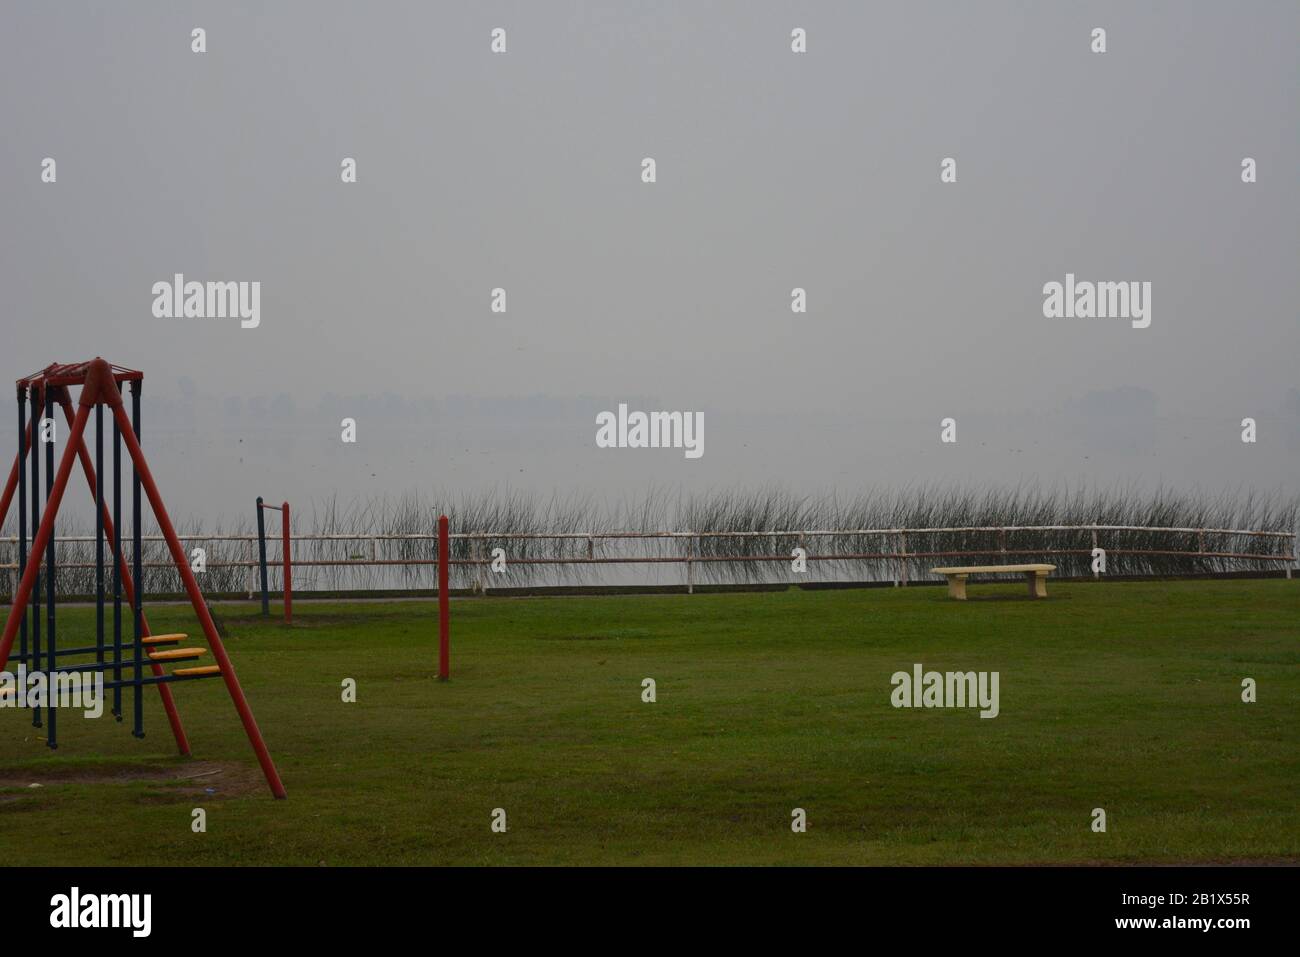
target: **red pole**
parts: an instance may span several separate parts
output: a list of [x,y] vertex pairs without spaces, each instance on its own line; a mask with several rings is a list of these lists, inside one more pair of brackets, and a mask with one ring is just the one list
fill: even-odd
[[[232,663],[226,652],[209,610],[176,534],[133,429],[131,422],[114,382],[109,378],[103,389],[109,396],[107,401],[121,427],[122,438],[139,474],[140,480],[168,546],[194,610],[203,628],[225,684],[275,798],[286,798],[286,792],[239,683]],[[79,439],[90,405],[80,405],[74,435]],[[60,468],[60,480],[66,483],[66,473],[71,467],[71,447]],[[0,656],[7,656],[12,639],[7,625],[5,639],[0,642]],[[56,482],[55,493],[61,496],[61,486]],[[26,595],[20,585],[20,595],[25,603]],[[12,623],[16,631],[16,620],[11,612]],[[57,509],[57,500],[52,495],[51,500]],[[37,562],[27,568],[30,573]],[[44,539],[38,543],[44,548]]]
[[16,490],[18,479],[18,471],[24,462],[27,450],[30,446],[33,427],[33,422],[29,421],[23,441],[22,447],[18,453],[3,491],[0,495],[0,526],[6,520],[9,508]]
[[439,578],[438,592],[439,598],[439,680],[449,679],[449,566],[450,562],[449,539],[449,525],[447,515],[441,515],[438,522]]
[[289,502],[283,502],[282,507],[282,532],[283,538],[282,547],[283,569],[284,603],[284,615],[286,624],[292,624],[292,594],[291,561],[290,512]]

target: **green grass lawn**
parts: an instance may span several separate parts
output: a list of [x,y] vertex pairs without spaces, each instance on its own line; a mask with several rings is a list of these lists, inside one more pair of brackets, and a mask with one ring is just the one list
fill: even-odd
[[[0,710],[0,835],[6,864],[887,864],[1300,860],[1300,641],[1300,581],[1051,583],[1047,601],[1021,600],[1023,585],[972,585],[969,603],[948,602],[942,588],[660,596],[461,600],[453,603],[452,681],[436,682],[436,605],[430,603],[298,604],[294,626],[259,618],[254,605],[218,605],[227,645],[290,795],[283,803],[270,798],[220,680],[174,686],[197,761],[237,766],[219,775],[177,782],[129,777],[141,769],[183,775],[194,763],[176,757],[156,691],[146,689],[146,739],[135,740],[126,725],[64,713],[58,753],[48,752],[25,711]],[[917,662],[932,670],[1000,671],[1000,716],[982,720],[974,709],[893,709],[889,676]],[[60,608],[62,642],[92,641],[93,609]],[[188,608],[161,605],[149,611],[154,629],[198,631]],[[791,809],[807,810],[807,833],[791,833]],[[1245,676],[1258,682],[1258,703],[1240,701]],[[358,703],[340,701],[345,677],[358,681]],[[194,807],[207,809],[207,833],[190,831]],[[490,831],[492,809],[506,809],[508,832]],[[1095,807],[1108,813],[1107,833],[1090,830]],[[657,703],[641,702],[645,677],[657,681]]]

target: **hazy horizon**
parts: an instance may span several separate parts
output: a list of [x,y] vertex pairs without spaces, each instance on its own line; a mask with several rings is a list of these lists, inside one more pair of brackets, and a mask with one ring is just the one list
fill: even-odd
[[[175,518],[203,522],[250,514],[252,500],[359,500],[433,489],[581,493],[613,501],[651,487],[692,490],[775,485],[811,492],[930,485],[1139,487],[1300,493],[1300,237],[1299,7],[1293,4],[1160,3],[1127,5],[761,3],[592,5],[577,3],[186,4],[7,6],[0,35],[1,278],[7,293],[0,374],[15,378],[53,362],[103,357],[145,371],[144,446]],[[620,404],[704,414],[706,454],[692,461],[678,449],[597,449],[595,416]],[[1152,283],[1152,324],[1043,318],[1043,285],[1066,277]],[[199,281],[260,281],[261,322],[155,318],[151,286],[178,273]],[[17,429],[11,404],[0,459],[12,459]],[[1090,52],[1089,31],[1107,29],[1108,52]],[[792,28],[807,29],[808,53],[790,52]],[[489,51],[492,28],[508,30],[507,53]],[[940,443],[940,421],[956,418],[958,442]],[[808,313],[791,313],[792,288],[807,289]],[[358,443],[340,442],[342,418],[356,418]],[[1241,182],[1242,157],[1258,161],[1258,183]],[[340,182],[342,158],[357,159],[358,182]],[[957,159],[957,182],[939,183],[943,158]],[[190,52],[192,28],[206,29],[207,53]],[[509,291],[506,314],[488,308],[496,287]],[[640,182],[645,156],[657,159],[657,183]],[[57,182],[41,182],[43,157],[57,159]],[[1240,441],[1245,417],[1257,420],[1257,443]]]

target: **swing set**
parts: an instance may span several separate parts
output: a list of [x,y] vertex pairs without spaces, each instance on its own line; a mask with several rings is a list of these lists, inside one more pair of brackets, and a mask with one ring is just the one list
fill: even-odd
[[[0,499],[1,526],[17,493],[19,582],[0,641],[0,673],[14,660],[30,675],[42,674],[50,690],[64,676],[101,673],[104,689],[113,691],[112,714],[123,721],[123,689],[130,690],[134,737],[143,738],[143,688],[156,684],[179,752],[186,757],[192,753],[173,698],[171,684],[218,677],[223,680],[274,797],[285,798],[286,793],[154,481],[140,444],[142,373],[95,359],[90,362],[52,365],[17,382],[19,451]],[[56,520],[74,465],[79,460],[94,499],[96,516],[96,632],[94,644],[59,648],[56,638]],[[152,633],[143,609],[142,493],[149,503],[216,664],[165,668],[199,660],[208,654],[202,647],[179,647],[189,635]],[[132,544],[129,563],[120,537],[123,490],[121,471],[123,444],[132,464]],[[48,694],[47,707],[32,706],[33,727],[41,727],[43,711],[49,748],[57,748],[57,708]],[[112,502],[105,501],[105,408],[111,419]],[[56,406],[61,408],[70,429],[56,470],[55,463]],[[44,510],[41,506],[41,456],[34,446],[38,439],[45,449]],[[92,463],[85,436],[93,413],[95,455]],[[123,598],[133,618],[130,637],[123,633]],[[94,662],[60,664],[60,657],[92,655]],[[120,387],[129,383],[132,410],[128,416]],[[81,387],[75,412],[70,389]],[[16,693],[14,688],[2,688],[0,697]],[[111,558],[111,570],[106,568],[105,545]]]

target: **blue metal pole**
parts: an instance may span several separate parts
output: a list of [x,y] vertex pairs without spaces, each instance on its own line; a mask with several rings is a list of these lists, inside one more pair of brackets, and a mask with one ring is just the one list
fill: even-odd
[[269,598],[266,539],[263,503],[263,499],[260,495],[257,499],[257,522],[259,545],[260,578],[262,597],[262,612],[263,616],[269,616]]
[[105,660],[105,585],[104,540],[105,533],[104,518],[104,489],[103,458],[104,452],[103,405],[97,405],[95,411],[96,433],[95,468],[96,478],[95,487],[96,509],[96,663],[103,664]]
[[[56,722],[57,710],[54,694],[53,678],[56,660],[56,525],[53,521],[46,549],[46,565],[47,613],[47,656],[46,660],[47,688],[47,746],[52,749],[57,748]],[[53,492],[55,475],[55,444],[51,433],[50,441],[46,442],[46,494],[47,508]],[[50,423],[54,422],[55,397],[53,389],[47,387],[45,394],[45,417]],[[56,516],[51,514],[50,518],[56,520]]]
[[[133,480],[134,590],[134,722],[133,735],[138,738],[144,738],[143,717],[143,693],[141,660],[143,655],[143,598],[145,587],[143,575],[143,534],[141,484],[139,471],[133,460],[132,472]],[[131,384],[132,402],[132,425],[135,438],[139,442],[141,431],[141,383],[137,381]]]
[[[40,458],[37,444],[42,437],[40,388],[32,388],[29,397],[33,427],[30,468],[31,502],[31,526],[34,546],[40,523]],[[32,616],[31,630],[32,638],[32,671],[39,671],[41,650],[41,614],[42,577],[38,569],[33,585],[31,602]],[[33,727],[42,727],[41,708],[36,705],[33,710]],[[38,561],[38,555],[32,554],[32,561]]]
[[121,571],[125,558],[122,546],[122,528],[121,435],[117,419],[113,416],[113,522],[115,541],[112,575],[113,607],[113,655],[115,664],[112,713],[120,723],[123,719],[121,686],[122,634],[122,608],[123,586]]
[[[27,390],[22,386],[18,391],[19,435],[18,502],[18,524],[19,528],[18,557],[18,578],[20,582],[26,569],[27,546],[27,500],[26,463],[24,459],[28,446],[26,414]],[[27,611],[25,608],[20,625],[20,653],[25,661],[28,648]]]

